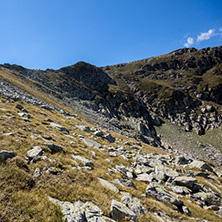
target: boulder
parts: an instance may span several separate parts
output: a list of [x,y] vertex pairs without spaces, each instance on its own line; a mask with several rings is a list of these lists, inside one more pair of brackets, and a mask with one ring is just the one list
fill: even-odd
[[40,168],[36,168],[32,175],[34,175],[32,176],[36,178],[39,177],[41,175],[41,171]]
[[81,141],[85,143],[87,146],[99,149],[103,147],[102,146],[100,143],[90,140],[86,138],[81,138]]
[[108,152],[109,156],[112,157],[116,157],[117,156],[116,152]]
[[108,140],[110,143],[114,143],[115,141],[115,137],[113,137],[110,133],[104,136],[104,138]]
[[80,125],[76,125],[75,128],[82,131],[89,132],[90,132],[90,128],[88,126]]
[[200,168],[202,170],[207,170],[213,172],[213,170],[209,165],[202,161],[195,160],[193,161],[189,164],[188,165],[189,168]]
[[211,205],[215,205],[222,206],[222,198],[218,195],[212,192],[199,192],[193,195],[193,196],[195,199],[200,201],[204,203],[204,205],[208,205],[207,206]]
[[45,143],[47,144],[43,144],[45,145],[50,149],[52,153],[56,153],[62,151],[63,149],[63,147],[55,144],[53,143]]
[[52,140],[52,137],[48,135],[42,135],[42,138],[46,140]]
[[149,162],[150,157],[147,156],[147,155],[139,153],[140,154],[137,154],[135,158],[135,162],[141,164],[148,166],[150,161]]
[[101,178],[98,178],[101,185],[107,189],[108,189],[116,193],[120,192],[119,191],[117,187],[113,184]]
[[188,215],[189,217],[191,214],[191,212],[188,207],[184,206],[183,205],[182,210],[183,213]]
[[191,162],[191,160],[186,158],[183,156],[176,156],[173,161],[176,166],[185,165]]
[[4,150],[0,150],[0,162],[7,160],[7,159],[15,157],[17,154],[15,152]]
[[17,104],[15,107],[20,110],[24,110],[24,108],[21,104]]
[[181,186],[172,186],[174,185],[170,186],[171,190],[176,193],[178,194],[187,195],[191,193],[191,189],[190,191],[187,187]]
[[23,113],[19,113],[17,114],[21,117],[25,117],[25,115],[28,119],[29,118],[32,116],[28,113],[22,112]]
[[97,129],[94,133],[94,135],[99,137],[103,137],[104,134],[101,130]]
[[77,155],[72,155],[73,159],[76,161],[82,162],[80,163],[84,165],[84,166],[93,167],[93,163],[88,159],[84,157],[78,155],[76,156]]
[[138,216],[138,217],[146,213],[147,212],[145,208],[140,204],[140,200],[134,197],[135,198],[131,198],[128,196],[124,196],[121,200],[122,203],[124,204]]
[[149,184],[146,189],[146,194],[147,194],[161,201],[163,201],[167,203],[173,204],[177,209],[182,210],[182,206],[184,205],[183,201],[180,200],[175,197],[171,194],[162,186],[155,182],[153,182]]
[[60,131],[64,132],[69,133],[69,130],[62,126],[53,122],[50,122],[50,126],[53,128],[58,129]]
[[142,174],[137,175],[136,180],[146,182],[152,182],[154,178],[153,174],[142,173]]
[[118,184],[122,186],[131,187],[132,187],[136,189],[136,187],[132,181],[127,179],[114,179],[113,182]]
[[36,146],[31,149],[27,151],[27,154],[28,158],[32,159],[37,156],[40,155],[42,155],[42,151],[43,152],[41,147],[37,146]]
[[176,177],[174,181],[176,185],[183,186],[187,187],[188,188],[192,189],[194,185],[197,181],[198,180],[192,177],[180,176],[178,177]]
[[154,171],[154,168],[147,166],[146,166],[142,164],[136,164],[136,166],[134,168],[134,172],[137,174],[147,173],[148,174]]
[[127,175],[128,173],[128,175],[132,174],[133,170],[132,168],[128,167],[125,166],[121,164],[122,165],[116,165],[116,169],[121,173],[125,175]]
[[137,215],[124,204],[115,200],[112,200],[111,207],[111,217],[115,220],[120,221],[126,219],[124,220],[131,221],[137,221],[138,219]]
[[164,165],[158,164],[160,165],[156,165],[155,170],[155,174],[154,176],[157,181],[165,182],[166,181],[170,178],[171,179],[173,179],[179,175],[176,171],[170,168],[164,166]]
[[66,201],[60,201],[56,199],[49,197],[49,200],[56,205],[60,206],[62,213],[63,213],[64,221],[71,222],[116,222],[110,218],[103,216],[103,214],[100,208],[91,202],[89,201],[85,203],[78,201],[73,203]]

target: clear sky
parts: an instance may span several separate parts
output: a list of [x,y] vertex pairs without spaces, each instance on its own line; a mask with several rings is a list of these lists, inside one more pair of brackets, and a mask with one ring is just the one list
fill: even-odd
[[210,47],[222,45],[222,0],[0,0],[0,64],[6,63],[22,65],[27,68],[42,69],[51,68],[56,69],[73,64],[79,61],[85,61],[98,66],[110,65],[119,63],[128,62],[162,54],[184,47],[194,47],[198,49],[206,47]]

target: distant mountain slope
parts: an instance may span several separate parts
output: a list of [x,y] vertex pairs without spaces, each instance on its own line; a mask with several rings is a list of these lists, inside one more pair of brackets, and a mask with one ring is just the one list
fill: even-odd
[[148,108],[160,116],[169,120],[173,123],[180,126],[184,126],[186,131],[194,130],[200,135],[204,134],[205,130],[219,126],[221,122],[222,88],[222,46],[212,48],[208,48],[197,50],[193,48],[187,49],[180,49],[167,54],[151,58],[129,63],[103,67],[103,70],[114,77],[120,88],[127,89],[131,91],[146,104]]

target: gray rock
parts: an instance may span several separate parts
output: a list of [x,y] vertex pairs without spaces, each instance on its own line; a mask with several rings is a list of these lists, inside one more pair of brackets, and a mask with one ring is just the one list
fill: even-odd
[[134,168],[134,172],[137,174],[147,173],[148,174],[154,171],[154,168],[147,166],[146,166],[142,164],[136,164],[136,166]]
[[113,182],[118,184],[122,186],[131,187],[135,188],[136,190],[136,187],[132,181],[131,180],[123,179],[114,179]]
[[134,175],[133,177],[133,173],[128,171],[127,173],[126,171],[126,174],[127,178],[132,179],[133,179]]
[[131,179],[133,178],[133,169],[129,167],[127,167],[123,165],[116,165],[116,168],[118,171],[126,176]]
[[38,135],[32,134],[31,133],[31,137],[30,135],[31,139],[36,140],[38,139]]
[[9,133],[5,133],[6,136],[10,136],[14,137],[15,135],[16,134],[11,132]]
[[149,126],[149,125],[146,126],[144,122],[140,121],[139,120],[138,127],[138,132],[145,136],[152,137],[153,137],[155,133],[154,130],[152,130]]
[[110,133],[104,136],[104,138],[108,140],[110,143],[114,143],[115,141],[115,137],[113,137]]
[[110,152],[108,153],[110,157],[116,157],[117,156],[116,152]]
[[64,217],[64,220],[68,222],[115,222],[112,219],[104,216],[100,208],[91,202],[88,202],[84,203],[80,201],[73,203],[66,201],[60,201],[56,199],[49,197],[49,200],[53,203],[61,207],[62,212]]
[[214,109],[213,106],[209,105],[207,105],[206,108],[208,112],[213,112]]
[[21,118],[26,122],[31,122],[33,121],[27,118]]
[[198,180],[192,177],[180,176],[178,177],[176,177],[174,181],[176,185],[188,187],[188,188],[192,189],[194,185],[197,181]]
[[17,104],[16,107],[17,109],[22,110],[25,108],[20,104]]
[[222,217],[222,207],[219,207],[219,211],[215,212],[215,214],[219,216],[221,219]]
[[142,173],[142,174],[137,175],[136,180],[146,182],[152,182],[154,178],[153,174]]
[[138,146],[134,145],[132,145],[131,148],[136,150],[140,150],[140,148]]
[[53,175],[56,175],[61,172],[61,171],[54,167],[51,167],[47,169],[46,172]]
[[41,171],[40,168],[36,168],[32,175],[34,176],[32,177],[36,177],[36,178],[40,176],[41,175]]
[[84,210],[82,209],[83,203],[80,201],[76,202],[73,204],[67,201],[60,201],[56,199],[49,197],[49,200],[55,204],[61,207],[61,210],[63,214],[64,218],[67,222],[86,222],[86,218]]
[[195,199],[200,201],[204,203],[204,205],[208,205],[206,206],[213,205],[218,205],[218,206],[222,205],[222,198],[218,195],[212,192],[197,192],[199,193],[195,193],[193,196]]
[[170,186],[170,187],[172,190],[172,191],[178,194],[187,195],[191,193],[191,190],[186,187],[180,186],[172,186],[174,185]]
[[138,153],[140,154],[137,154],[135,158],[135,162],[141,164],[152,167],[149,165],[150,161],[150,156],[149,155]]
[[113,184],[101,178],[98,178],[101,185],[106,188],[116,193],[120,192],[119,191],[117,187]]
[[35,163],[41,160],[41,157],[40,156],[36,156],[31,160],[31,164],[32,162]]
[[41,147],[37,146],[36,146],[31,149],[27,151],[27,156],[31,159],[32,159],[37,156],[42,154],[42,152],[43,152]]
[[127,149],[123,146],[119,146],[117,149],[118,152],[123,153],[127,151]]
[[104,134],[101,130],[97,129],[94,133],[94,135],[99,137],[103,137]]
[[23,112],[22,113],[18,113],[19,116],[23,117],[27,116],[25,117],[29,118],[32,116],[30,114]]
[[115,200],[112,200],[111,207],[111,217],[115,220],[120,221],[124,219],[130,221],[137,221],[138,219],[137,215],[124,204]]
[[173,179],[179,175],[176,171],[170,168],[163,166],[165,165],[158,164],[160,165],[156,165],[155,170],[155,179],[159,181],[164,182],[168,180],[169,178],[172,179]]
[[171,194],[162,186],[155,182],[153,182],[149,184],[146,189],[146,194],[147,194],[161,201],[175,205],[178,209],[182,210],[182,206],[184,205],[183,201],[180,200],[175,197]]
[[135,198],[131,198],[127,196],[124,196],[121,200],[122,203],[124,204],[138,216],[138,217],[146,213],[147,212],[145,208],[140,204],[140,200],[134,197]]
[[90,140],[86,138],[80,138],[82,142],[84,142],[87,146],[99,149],[103,147],[102,146],[100,143]]
[[62,151],[63,149],[63,147],[55,144],[53,143],[46,143],[42,144],[45,145],[50,149],[52,153],[56,153]]
[[188,215],[189,217],[191,214],[191,212],[188,207],[184,206],[182,206],[182,212]]
[[42,135],[42,137],[46,140],[52,140],[52,137],[48,135]]
[[195,160],[189,164],[188,165],[189,168],[199,168],[203,170],[207,170],[212,172],[213,170],[211,167],[204,162],[202,161]]
[[53,122],[50,122],[50,126],[53,128],[58,129],[60,131],[69,133],[69,130],[68,130],[64,127],[60,125]]
[[90,128],[88,126],[80,125],[76,125],[75,128],[82,131],[89,132],[90,132]]
[[80,163],[84,165],[84,166],[93,167],[93,163],[88,159],[84,157],[80,156],[76,155],[78,156],[72,155],[73,159],[76,161],[82,162]]
[[4,150],[0,150],[0,162],[7,160],[7,159],[12,158],[18,155],[17,154],[17,153],[10,151]]
[[208,210],[212,210],[217,211],[220,209],[218,205],[212,205],[204,207],[204,209]]
[[172,161],[174,162],[176,166],[183,165],[185,165],[191,162],[191,160],[186,158],[183,156],[176,156],[174,160]]

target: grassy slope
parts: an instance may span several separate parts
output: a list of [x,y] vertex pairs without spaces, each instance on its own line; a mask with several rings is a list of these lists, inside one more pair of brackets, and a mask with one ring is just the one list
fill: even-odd
[[184,132],[184,130],[180,127],[176,126],[168,121],[164,121],[166,122],[161,126],[160,127],[156,127],[157,133],[161,135],[161,140],[172,147],[173,148],[183,152],[192,154],[195,156],[199,156],[200,159],[207,160],[207,157],[208,153],[204,152],[203,148],[198,144],[200,143],[206,145],[210,144],[215,147],[218,147],[219,150],[222,151],[221,143],[222,137],[221,131],[221,127],[217,129],[212,130],[208,130],[205,135],[199,136],[196,133],[192,132]]
[[[78,200],[87,201],[89,200],[98,205],[107,216],[109,215],[110,205],[112,199],[120,200],[118,195],[102,187],[98,182],[97,177],[101,177],[111,182],[115,178],[121,178],[121,174],[107,174],[109,168],[115,167],[116,164],[123,164],[127,166],[130,165],[120,156],[110,158],[105,150],[102,152],[96,149],[90,148],[81,142],[78,135],[82,135],[87,138],[91,138],[92,134],[80,131],[75,129],[75,124],[93,126],[79,118],[65,118],[62,114],[45,110],[39,107],[24,103],[22,104],[30,113],[32,122],[24,122],[18,115],[19,110],[15,108],[16,103],[5,103],[5,100],[1,98],[0,108],[1,130],[4,132],[0,134],[1,145],[1,149],[11,150],[17,152],[18,156],[14,159],[0,164],[0,187],[1,191],[0,198],[0,209],[1,221],[62,221],[62,217],[60,209],[51,204],[46,197],[49,195],[59,199],[73,202]],[[182,220],[189,221],[190,219],[172,210],[170,206],[166,205],[151,198],[142,198],[141,202],[147,208],[149,212],[156,212],[163,211],[176,220]],[[26,152],[35,145],[39,145],[44,149],[46,156],[50,159],[27,165],[25,160]],[[95,168],[91,171],[79,171],[72,168],[76,165],[71,156],[73,154],[85,156],[93,161]],[[63,146],[65,152],[53,154],[45,147],[41,143],[43,135],[52,135],[54,143]],[[147,184],[142,182],[134,181],[138,189],[134,191],[132,188],[118,187],[121,191],[129,192],[134,196],[140,198],[145,191]],[[70,129],[70,134],[73,138],[68,137],[56,129],[48,130],[48,126],[44,120],[48,118],[52,119],[56,123]],[[191,210],[194,216],[212,221],[217,221],[217,217],[194,206],[190,203]],[[53,175],[43,172],[39,179],[33,178],[32,174],[36,168],[42,168],[43,166],[54,167],[59,171],[58,175]],[[117,138],[117,142],[113,146],[121,145],[127,141],[135,145],[137,141],[111,132]],[[145,144],[143,144],[143,152],[164,153],[163,151]],[[104,145],[110,145],[107,141],[100,138],[92,138]],[[146,221],[154,217],[149,213],[139,221]],[[96,151],[96,156],[89,154],[86,150]],[[38,136],[37,140],[30,139],[32,134]],[[5,133],[13,132],[15,136],[6,136]],[[106,158],[112,159],[113,163],[106,162]],[[70,144],[71,140],[76,144]],[[131,150],[131,148],[127,146],[127,149]]]

